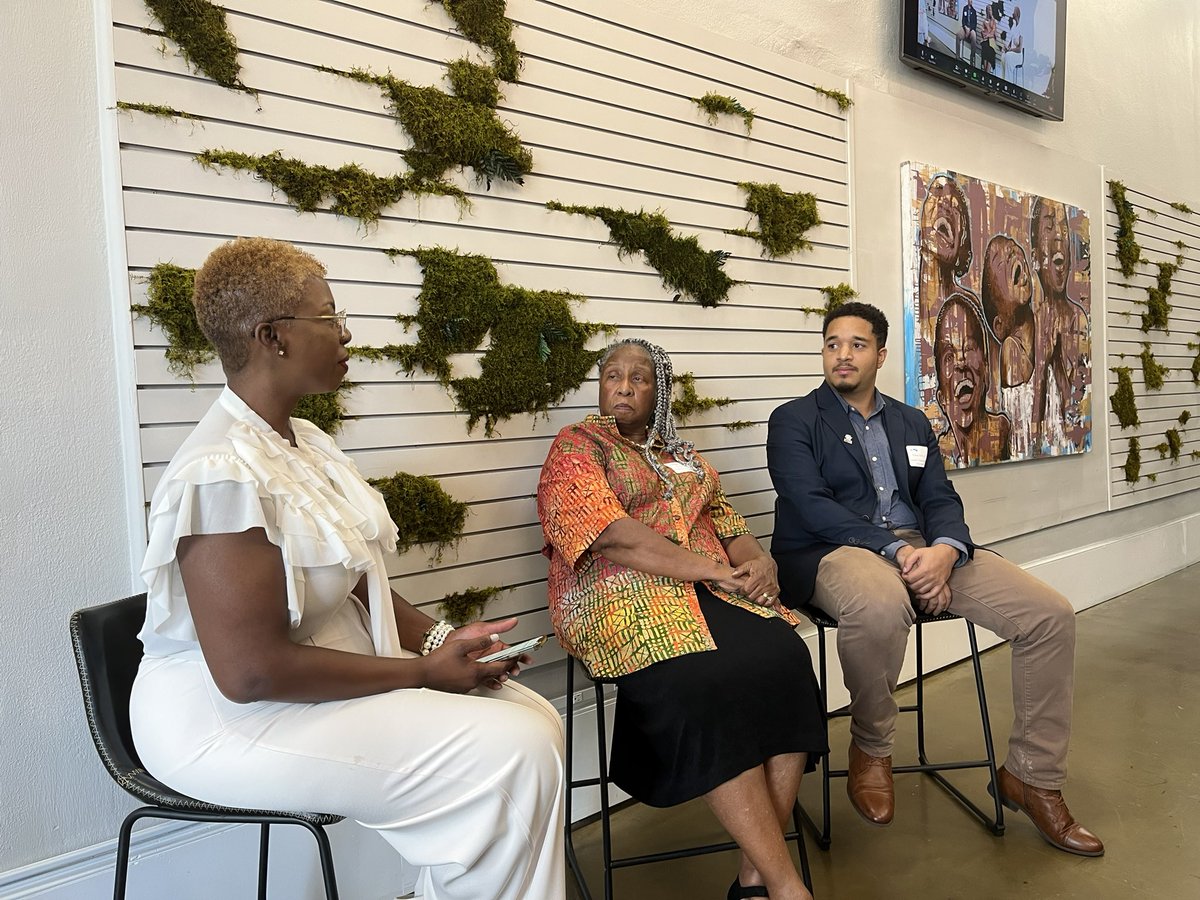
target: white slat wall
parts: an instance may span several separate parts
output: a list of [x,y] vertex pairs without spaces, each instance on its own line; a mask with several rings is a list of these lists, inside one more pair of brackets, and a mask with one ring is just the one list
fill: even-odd
[[[1200,488],[1200,461],[1191,457],[1192,451],[1200,451],[1200,388],[1193,383],[1190,369],[1197,352],[1187,343],[1200,343],[1200,216],[1177,211],[1167,204],[1174,198],[1161,198],[1127,186],[1127,197],[1139,217],[1135,225],[1135,238],[1142,248],[1142,256],[1152,262],[1171,262],[1182,251],[1184,264],[1173,276],[1169,333],[1154,328],[1147,334],[1140,330],[1148,288],[1156,283],[1157,267],[1140,265],[1129,279],[1121,274],[1116,258],[1117,217],[1110,200],[1106,211],[1107,319],[1108,338],[1107,393],[1103,400],[1109,426],[1111,506],[1118,509]],[[1112,367],[1129,366],[1141,424],[1122,430],[1108,400],[1118,385]],[[1147,341],[1158,363],[1170,367],[1161,391],[1150,391],[1145,388],[1139,355]],[[1154,446],[1164,442],[1166,430],[1177,427],[1184,441],[1179,461],[1160,457]],[[1129,438],[1137,436],[1140,444],[1141,478],[1134,484],[1126,484],[1124,466],[1129,454]],[[1185,409],[1192,415],[1187,425],[1180,425],[1177,418]],[[1188,247],[1181,251],[1177,243],[1182,240]]]
[[[119,123],[131,292],[135,303],[146,297],[142,276],[159,261],[195,268],[215,246],[236,235],[260,234],[293,241],[325,262],[338,304],[348,309],[356,344],[415,341],[393,318],[415,310],[422,274],[412,259],[389,260],[378,248],[440,245],[492,257],[503,281],[535,289],[565,289],[587,296],[578,319],[618,323],[624,336],[645,336],[669,349],[678,372],[693,371],[701,395],[734,397],[737,405],[697,416],[686,431],[723,475],[726,490],[760,537],[771,532],[773,499],[763,451],[766,418],[777,404],[815,386],[819,378],[819,320],[797,308],[822,305],[819,287],[851,280],[847,122],[833,103],[813,93],[812,84],[846,90],[846,82],[730,40],[604,1],[509,0],[509,12],[525,62],[518,85],[505,85],[500,111],[534,153],[534,171],[523,186],[496,184],[486,193],[468,176],[455,176],[471,194],[474,208],[463,217],[449,198],[406,200],[388,209],[376,228],[326,212],[299,214],[249,173],[203,170],[191,157],[205,148],[283,154],[334,167],[352,161],[382,175],[400,171],[407,140],[376,88],[315,71],[315,66],[368,67],[419,84],[440,84],[446,62],[482,52],[457,34],[441,6],[418,0],[229,0],[223,4],[240,48],[244,82],[260,91],[257,101],[193,74],[173,50],[140,30],[153,23],[140,0],[113,0],[118,99],[163,104],[202,117],[195,123],[120,112]],[[446,392],[429,376],[397,374],[390,365],[352,361],[346,426],[337,439],[369,478],[404,471],[435,476],[451,494],[471,505],[466,537],[435,566],[423,547],[391,563],[392,586],[418,605],[471,586],[511,585],[487,615],[521,615],[517,637],[547,630],[544,559],[533,497],[541,463],[556,430],[595,409],[595,376],[547,418],[518,417],[501,425],[497,438],[469,432]],[[742,283],[717,310],[673,301],[656,273],[638,259],[619,260],[599,221],[545,211],[549,201],[663,210],[679,230],[697,234],[705,248],[733,251],[726,270]],[[216,364],[199,369],[194,387],[167,372],[163,336],[139,319],[133,321],[145,491],[148,498],[173,452],[218,393],[223,380]],[[816,192],[824,224],[810,233],[814,250],[779,260],[764,260],[757,243],[722,231],[751,225],[738,181],[778,182],[787,190]],[[737,117],[710,124],[689,99],[711,90],[735,97],[758,113],[749,139]],[[750,419],[754,427],[731,433],[722,423]],[[541,664],[562,657],[558,648],[538,655]]]

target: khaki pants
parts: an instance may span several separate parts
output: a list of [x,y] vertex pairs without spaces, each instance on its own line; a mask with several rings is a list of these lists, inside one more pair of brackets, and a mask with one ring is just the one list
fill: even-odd
[[[1072,703],[1075,632],[1074,610],[1067,599],[1041,581],[996,554],[979,549],[971,561],[953,570],[949,583],[953,596],[948,610],[1012,643],[1012,688],[1015,714],[1005,767],[1024,782],[1043,789],[1060,790],[1065,780]],[[856,745],[873,756],[888,756],[892,752],[897,704],[893,696],[905,655],[908,633],[917,615],[896,563],[866,549],[843,546],[821,559],[812,603],[838,619],[837,642],[845,684],[851,695],[851,732]],[[901,531],[896,534],[918,548],[925,543],[917,532]]]

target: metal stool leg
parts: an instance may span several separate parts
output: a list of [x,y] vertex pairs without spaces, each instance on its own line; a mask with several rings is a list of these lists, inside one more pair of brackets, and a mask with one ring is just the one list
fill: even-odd
[[612,900],[612,880],[613,866],[611,832],[611,814],[608,787],[608,770],[606,720],[602,685],[596,681],[595,686],[596,718],[598,753],[598,769],[601,809],[602,847],[604,871],[604,892],[605,900]]
[[990,824],[991,831],[997,836],[1003,835],[1005,830],[1002,805],[998,788],[996,758],[985,694],[983,677],[975,627],[973,623],[966,621],[970,645],[982,726],[987,756],[991,791],[994,803],[994,818]]
[[923,672],[923,653],[921,623],[917,622],[917,701],[915,706],[902,708],[909,711],[915,711],[918,719],[918,743],[919,765],[894,767],[893,772],[922,772],[930,777],[982,823],[995,836],[1003,835],[1004,829],[1003,820],[998,801],[993,798],[996,809],[996,817],[992,818],[947,779],[943,772],[947,770],[975,768],[987,768],[995,784],[995,757],[986,705],[986,696],[977,641],[973,624],[965,620],[971,649],[971,658],[983,725],[983,735],[987,758],[982,760],[970,760],[959,762],[930,763],[926,756],[924,741],[924,700],[922,686]]
[[128,814],[122,823],[119,834],[114,882],[114,900],[124,900],[126,891],[132,827],[143,816],[144,808],[139,808]]
[[566,785],[564,806],[565,814],[565,844],[568,863],[580,892],[584,900],[592,900],[577,855],[574,843],[573,818],[573,800],[574,790],[585,785],[575,781],[573,760],[574,750],[574,722],[575,662],[568,658],[566,680],[566,708],[564,768]]
[[924,695],[923,691],[924,679],[923,638],[923,629],[922,624],[919,620],[916,624],[916,676],[915,680],[916,692],[917,743],[919,764],[924,765],[929,765],[926,752],[925,739]]
[[813,892],[812,879],[803,827],[803,812],[798,800],[793,807],[792,817],[796,838],[797,851],[799,857],[802,880],[809,892]]
[[326,896],[326,900],[339,900],[332,852],[328,836],[323,827],[303,821],[299,823],[305,826],[313,835],[317,844]]
[[[796,804],[799,818],[796,831],[800,830],[800,822],[809,829],[821,850],[828,850],[831,842],[830,782],[832,775],[830,769],[830,756],[827,752],[819,762],[821,771],[822,819],[820,828],[801,803]],[[826,629],[818,623],[818,666],[820,701],[822,710],[828,710]],[[806,856],[801,861],[807,866]]]
[[260,827],[258,886],[257,900],[266,900],[267,895],[270,825],[264,822]]

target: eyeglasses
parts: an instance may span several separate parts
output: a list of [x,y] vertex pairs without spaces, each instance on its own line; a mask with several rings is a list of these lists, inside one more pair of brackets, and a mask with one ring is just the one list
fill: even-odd
[[340,332],[345,332],[348,313],[344,311],[340,311],[330,315],[308,316],[281,316],[268,321],[269,324],[279,321],[290,320],[310,320],[329,321],[335,323]]

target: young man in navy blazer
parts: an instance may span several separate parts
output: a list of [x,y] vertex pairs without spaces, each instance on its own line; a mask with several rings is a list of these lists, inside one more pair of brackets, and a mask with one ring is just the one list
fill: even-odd
[[1103,842],[1075,821],[1062,798],[1071,715],[1075,626],[1073,606],[1061,595],[1014,564],[972,543],[960,499],[947,476],[937,440],[924,413],[875,390],[877,372],[886,359],[887,321],[880,309],[852,301],[825,315],[822,357],[825,381],[818,389],[773,411],[766,442],[769,471],[778,496],[772,546],[786,603],[794,607],[810,603],[838,619],[838,650],[851,705],[848,793],[855,809],[869,822],[886,826],[894,814],[891,756],[897,707],[893,697],[916,610],[937,614],[947,609],[1011,641],[1015,717],[1007,759],[997,776],[1004,805],[1028,814],[1044,839],[1061,850],[1085,856],[1102,856]]

